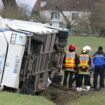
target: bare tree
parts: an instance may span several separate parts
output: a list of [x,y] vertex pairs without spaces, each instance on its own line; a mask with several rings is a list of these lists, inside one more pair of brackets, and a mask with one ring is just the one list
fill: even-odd
[[48,21],[48,20],[45,16],[41,16],[39,12],[40,11],[32,11],[31,18],[33,21],[41,22],[44,23]]
[[30,16],[28,16],[24,8],[25,7],[22,7],[14,8],[8,5],[7,7],[2,9],[2,11],[0,11],[0,15],[5,18],[19,19],[22,20],[29,20],[30,18]]
[[28,20],[30,18],[27,14],[24,8],[25,7],[18,7],[15,0],[2,0],[4,5],[4,7],[1,12],[0,15],[1,13],[2,17],[7,18],[20,19],[24,20]]
[[14,0],[2,0],[4,5],[4,7],[6,7],[11,5],[11,6],[16,8],[17,6],[16,1]]
[[105,36],[105,1],[101,1],[101,2],[95,4],[95,5],[91,12],[90,21],[93,32],[95,32],[99,33],[100,36]]
[[61,13],[64,19],[64,20],[66,23],[68,29],[70,30],[74,29],[73,30],[79,33],[82,33],[84,35],[88,35],[89,31],[89,16],[88,18],[89,14],[89,13],[85,11],[89,11],[87,10],[82,11],[85,13],[81,16],[82,17],[76,16],[75,19],[71,20],[70,21],[70,17],[66,16],[63,12],[60,8],[58,8],[60,7],[55,4],[56,5],[56,9]]
[[85,13],[80,16],[82,17],[78,17],[75,21],[76,24],[77,22],[76,28],[75,26],[75,30],[79,33],[80,33],[80,35],[86,36],[90,34],[91,31],[90,26],[89,18],[90,14],[87,12],[83,12]]
[[66,23],[68,29],[71,30],[71,22],[63,12],[55,3],[56,7],[56,9],[61,13]]

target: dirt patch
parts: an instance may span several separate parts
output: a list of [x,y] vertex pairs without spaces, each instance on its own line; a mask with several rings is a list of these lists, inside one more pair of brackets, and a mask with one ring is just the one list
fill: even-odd
[[72,102],[77,99],[81,96],[88,95],[89,93],[84,92],[78,93],[74,90],[68,90],[64,89],[61,85],[60,87],[50,86],[49,88],[43,91],[40,95],[41,95],[45,97],[56,104],[57,105],[64,105],[69,102],[71,101]]

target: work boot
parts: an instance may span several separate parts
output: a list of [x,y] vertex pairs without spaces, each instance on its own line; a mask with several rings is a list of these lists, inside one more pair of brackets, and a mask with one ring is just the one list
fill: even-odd
[[86,86],[86,91],[89,91],[90,90],[90,86]]
[[77,87],[76,90],[77,92],[81,92],[82,90],[82,88],[81,87]]

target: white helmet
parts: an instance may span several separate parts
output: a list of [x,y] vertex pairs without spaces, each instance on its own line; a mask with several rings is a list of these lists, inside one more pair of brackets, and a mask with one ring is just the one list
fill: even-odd
[[91,52],[90,51],[92,50],[90,46],[84,46],[82,50],[85,51]]

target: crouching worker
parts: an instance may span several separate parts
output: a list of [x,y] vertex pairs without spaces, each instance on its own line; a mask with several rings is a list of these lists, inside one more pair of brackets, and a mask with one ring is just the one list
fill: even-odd
[[75,45],[73,44],[72,43],[69,47],[69,51],[65,53],[65,55],[63,61],[63,65],[64,75],[63,86],[67,88],[65,89],[72,89],[73,76],[75,75],[76,70],[78,63],[78,57],[75,51],[76,49]]
[[[80,55],[79,56],[79,62],[78,69],[78,73],[77,84],[78,82],[77,87],[77,91],[83,91],[81,90],[88,91],[90,90],[90,69],[91,63],[91,59],[88,53],[88,51],[83,49]],[[83,84],[83,79],[84,81],[84,86],[86,86],[86,89],[84,89],[82,88]]]

